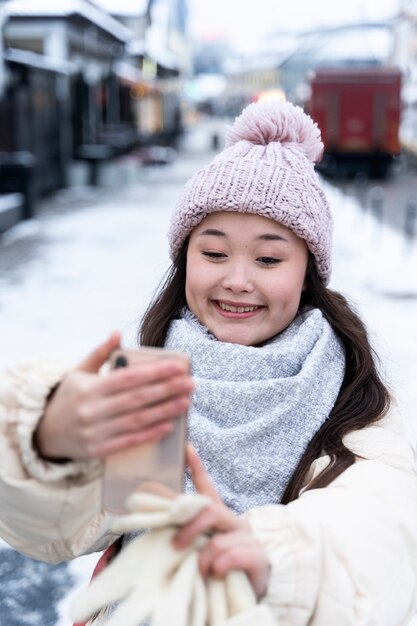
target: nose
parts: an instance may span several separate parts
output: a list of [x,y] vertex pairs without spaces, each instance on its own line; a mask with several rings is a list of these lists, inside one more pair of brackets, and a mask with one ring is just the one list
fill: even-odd
[[249,293],[253,292],[254,288],[254,284],[251,275],[245,263],[233,263],[227,264],[225,274],[223,278],[222,285],[225,289],[232,291],[234,293],[240,293],[244,292]]

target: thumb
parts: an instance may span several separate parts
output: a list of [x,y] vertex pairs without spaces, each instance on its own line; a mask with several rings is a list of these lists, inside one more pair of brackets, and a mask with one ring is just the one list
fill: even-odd
[[114,331],[105,342],[96,347],[78,366],[76,370],[92,373],[98,372],[101,367],[108,359],[112,351],[120,346],[120,334],[118,331]]

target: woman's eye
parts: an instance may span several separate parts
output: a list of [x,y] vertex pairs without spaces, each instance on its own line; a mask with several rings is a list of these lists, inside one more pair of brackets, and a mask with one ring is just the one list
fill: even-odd
[[227,256],[223,253],[214,251],[203,251],[202,254],[207,257],[215,260],[224,258]]
[[280,261],[280,259],[274,257],[266,256],[262,256],[257,259],[261,264],[266,265],[271,265],[278,264]]

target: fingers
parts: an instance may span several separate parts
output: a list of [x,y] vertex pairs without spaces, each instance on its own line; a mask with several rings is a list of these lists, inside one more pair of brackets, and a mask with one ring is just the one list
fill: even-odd
[[93,422],[84,428],[83,436],[87,440],[95,440],[98,444],[115,437],[124,437],[133,436],[143,430],[147,433],[150,428],[165,422],[174,423],[175,418],[184,413],[188,408],[190,401],[187,397],[183,397],[170,400],[163,403],[118,417],[101,422],[95,423]]
[[172,426],[163,422],[172,420],[188,409],[194,384],[188,373],[188,365],[183,358],[169,358],[112,371],[103,376],[96,372],[120,343],[120,334],[115,332],[83,361],[77,369],[70,372],[65,376],[54,395],[48,403],[36,434],[36,442],[41,453],[48,458],[66,458],[83,459],[95,457],[102,458],[113,452],[129,446],[160,439],[172,430]]
[[108,359],[112,351],[120,346],[120,334],[118,331],[114,331],[107,340],[98,346],[81,362],[77,368],[78,370],[92,373],[97,372]]
[[186,376],[192,380],[188,373],[188,369],[186,364],[182,358],[168,358],[142,364],[132,365],[128,367],[110,371],[107,376],[101,377],[97,382],[96,392],[105,395],[109,395],[135,388],[148,384],[152,384],[173,378],[179,376]]
[[187,376],[176,376],[171,378],[139,385],[130,389],[109,395],[99,396],[95,402],[95,409],[102,419],[114,418],[120,415],[131,414],[137,411],[175,399],[188,399],[194,387],[192,379]]
[[186,453],[186,460],[191,472],[192,479],[197,491],[202,494],[210,497],[215,502],[221,503],[222,501],[206,471],[205,470],[201,460],[193,446],[188,443]]
[[174,546],[179,549],[186,549],[199,535],[214,532],[212,531],[225,532],[235,530],[243,526],[243,521],[232,513],[223,503],[214,503],[206,508],[198,515],[180,529],[173,539]]
[[161,422],[170,421],[183,414],[188,410],[190,403],[190,394],[193,388],[193,383],[190,377],[182,375],[159,382],[146,384],[120,393],[115,393],[111,396],[98,393],[93,380],[91,388],[85,391],[85,396],[77,408],[77,428],[84,447],[89,453],[101,458],[114,451],[128,446],[153,440],[153,433],[158,438],[167,434],[171,430],[164,427],[162,431],[158,428],[154,431],[152,427],[157,427]]
[[210,497],[213,503],[180,529],[173,539],[174,546],[179,549],[186,549],[200,535],[206,533],[210,533],[214,531],[226,532],[240,528],[244,525],[243,520],[235,515],[229,508],[225,506],[209,477],[197,453],[191,444],[187,445],[187,461],[190,468],[192,479],[198,492],[202,494]]
[[111,454],[127,448],[145,443],[156,442],[169,434],[173,428],[173,422],[165,422],[150,426],[137,431],[131,432],[100,441],[94,440],[91,444],[87,446],[88,453],[91,458],[103,459]]
[[[162,422],[170,421],[187,411],[190,403],[190,395],[194,385],[183,359],[171,359],[109,372],[103,376],[90,372],[75,370],[66,375],[46,412],[47,419],[39,430],[40,443],[39,448],[50,458],[60,457],[81,459],[94,457],[103,458],[109,454],[129,446],[161,439],[172,430],[171,426]],[[107,343],[98,348],[82,366],[86,368],[96,366],[118,339],[117,333]]]
[[220,533],[211,538],[204,548],[200,551],[199,560],[200,571],[204,578],[209,576],[216,577],[223,577],[230,569],[234,569],[236,559],[241,557],[236,553],[253,547],[253,539],[246,533],[238,530],[227,533]]
[[266,593],[270,572],[270,565],[265,551],[250,531],[236,530],[238,531],[215,535],[200,552],[199,559],[199,565],[202,576],[223,579],[229,571],[236,570],[241,570],[246,573],[258,599]]

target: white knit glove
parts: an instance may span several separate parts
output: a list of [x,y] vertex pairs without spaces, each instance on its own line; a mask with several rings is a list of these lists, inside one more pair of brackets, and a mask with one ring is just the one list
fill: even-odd
[[198,552],[206,543],[208,537],[200,535],[188,549],[178,550],[172,546],[172,540],[180,526],[187,523],[209,504],[209,498],[199,494],[179,496],[174,500],[148,494],[134,494],[128,500],[127,507],[132,512],[117,519],[112,526],[115,533],[127,533],[142,530],[149,531],[132,540],[102,572],[91,582],[88,588],[80,592],[73,600],[71,616],[75,621],[83,621],[102,608],[116,602],[120,602],[104,626],[138,626],[147,620],[154,626],[247,626],[277,626],[270,611],[265,605],[257,605],[254,592],[245,574],[240,571],[229,572],[225,579],[203,581],[198,568]]

